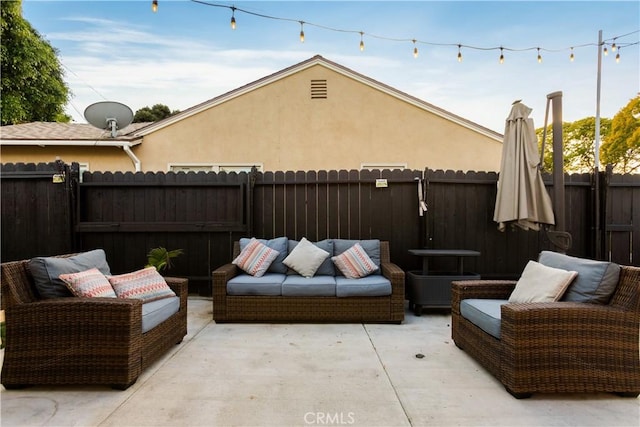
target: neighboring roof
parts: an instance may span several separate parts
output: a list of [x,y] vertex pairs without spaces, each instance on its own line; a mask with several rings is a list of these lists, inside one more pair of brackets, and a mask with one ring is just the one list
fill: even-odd
[[138,138],[132,133],[150,124],[148,123],[133,123],[123,129],[118,130],[116,138],[112,138],[109,130],[105,130],[99,129],[89,124],[75,123],[43,122],[32,122],[23,124],[9,125],[0,127],[0,141],[7,144],[10,140],[18,143],[21,141],[27,142],[44,141],[51,142],[58,141],[63,142],[82,141],[131,142]]
[[221,95],[189,108],[162,120],[152,123],[133,133],[141,137],[232,99],[314,66],[320,65],[374,88],[436,115],[456,123],[462,126],[496,140],[502,143],[503,135],[499,133],[412,96],[334,62],[330,61],[319,55],[317,55],[309,59]]

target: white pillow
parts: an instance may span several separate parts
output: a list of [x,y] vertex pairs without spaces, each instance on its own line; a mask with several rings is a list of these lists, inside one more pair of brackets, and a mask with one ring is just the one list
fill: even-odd
[[576,271],[570,271],[546,266],[535,261],[529,261],[509,298],[509,303],[548,302],[554,302],[560,299],[568,287],[578,274]]
[[315,273],[326,258],[330,256],[330,253],[316,246],[303,237],[298,244],[292,251],[283,261],[283,263],[304,277],[308,278],[313,277]]

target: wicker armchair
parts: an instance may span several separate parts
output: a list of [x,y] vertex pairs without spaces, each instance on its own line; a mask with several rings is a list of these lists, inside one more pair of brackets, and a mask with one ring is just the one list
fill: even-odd
[[640,332],[640,268],[622,266],[616,291],[607,305],[569,302],[506,304],[501,307],[501,339],[496,339],[461,316],[460,303],[463,299],[472,298],[507,299],[515,285],[515,281],[460,281],[452,283],[452,337],[456,345],[473,357],[499,380],[511,394],[518,398],[528,397],[535,392],[547,393],[564,392],[613,392],[626,397],[637,397],[640,392],[639,336]]
[[28,267],[28,260],[4,263],[0,266],[1,277],[2,307],[6,312],[6,345],[2,369],[1,383],[6,389],[19,388],[29,385],[105,384],[117,389],[125,389],[135,382],[143,369],[149,366],[173,346],[181,342],[187,331],[187,309],[188,279],[164,278],[180,299],[180,308],[178,312],[146,333],[142,334],[142,301],[137,299],[103,298],[82,298],[74,297],[39,300]]

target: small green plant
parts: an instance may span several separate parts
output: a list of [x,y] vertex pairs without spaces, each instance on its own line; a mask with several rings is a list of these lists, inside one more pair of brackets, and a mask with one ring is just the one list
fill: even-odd
[[150,250],[147,255],[148,259],[147,267],[154,266],[158,272],[160,272],[165,269],[170,269],[172,266],[172,259],[177,257],[183,253],[183,249],[177,249],[169,251],[163,247],[158,247]]

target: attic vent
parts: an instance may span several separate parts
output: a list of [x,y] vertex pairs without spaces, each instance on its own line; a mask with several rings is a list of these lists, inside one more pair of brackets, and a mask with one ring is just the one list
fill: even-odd
[[311,99],[327,99],[327,80],[311,80],[310,84],[311,94]]

